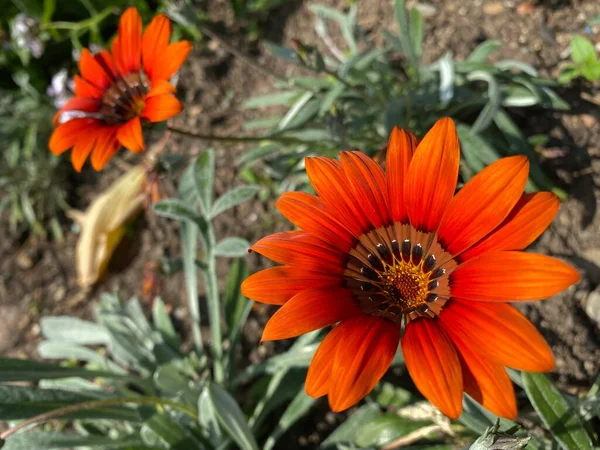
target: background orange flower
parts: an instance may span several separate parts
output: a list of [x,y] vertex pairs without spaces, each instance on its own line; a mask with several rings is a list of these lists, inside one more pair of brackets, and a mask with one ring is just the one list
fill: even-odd
[[72,148],[71,157],[74,168],[79,172],[90,153],[92,167],[100,171],[122,146],[134,152],[144,151],[142,121],[161,122],[179,113],[183,106],[174,95],[175,89],[168,81],[182,65],[191,49],[191,44],[187,41],[169,43],[171,28],[169,19],[163,15],[156,16],[142,35],[142,20],[137,10],[131,6],[121,17],[117,36],[113,40],[111,52],[104,50],[94,56],[84,48],[79,61],[80,75],[75,76],[75,95],[55,116],[55,130],[51,137],[49,145],[51,151],[58,155]]

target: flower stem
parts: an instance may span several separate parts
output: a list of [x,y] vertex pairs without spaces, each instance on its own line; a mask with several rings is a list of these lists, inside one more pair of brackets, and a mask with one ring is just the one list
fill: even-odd
[[171,132],[195,139],[207,141],[213,141],[234,143],[255,142],[271,141],[276,142],[294,144],[310,144],[310,143],[299,138],[288,136],[221,136],[200,134],[184,130],[171,126],[167,127]]
[[0,440],[3,441],[13,434],[30,425],[49,421],[56,418],[79,411],[90,410],[104,407],[125,405],[130,404],[160,406],[167,406],[180,411],[191,417],[192,419],[197,420],[197,411],[187,406],[180,403],[156,397],[136,397],[124,397],[85,402],[61,408],[30,418],[3,432],[0,436]]

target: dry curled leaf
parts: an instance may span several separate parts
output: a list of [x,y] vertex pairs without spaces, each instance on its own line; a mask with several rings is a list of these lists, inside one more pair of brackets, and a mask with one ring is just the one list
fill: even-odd
[[118,179],[105,191],[96,198],[85,212],[71,210],[68,215],[79,224],[81,230],[76,249],[76,268],[79,285],[84,288],[91,286],[97,282],[105,272],[113,252],[123,237],[127,224],[142,211],[144,199],[144,186],[146,178],[146,169],[142,166],[136,166]]

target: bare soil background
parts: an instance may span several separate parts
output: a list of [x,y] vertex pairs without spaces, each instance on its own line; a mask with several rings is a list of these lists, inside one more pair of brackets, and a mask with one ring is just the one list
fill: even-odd
[[[541,110],[523,117],[515,113],[522,130],[529,135],[546,134],[551,140],[539,153],[544,168],[569,194],[552,226],[533,247],[534,251],[565,258],[581,270],[582,282],[557,296],[521,307],[549,341],[556,355],[555,377],[562,387],[573,392],[590,385],[600,371],[600,145],[600,92],[584,82],[560,93],[573,107],[566,114]],[[137,223],[135,237],[120,250],[120,262],[97,287],[83,296],[77,285],[73,265],[77,232],[65,218],[65,240],[61,242],[45,241],[28,236],[12,239],[4,222],[0,221],[0,337],[0,354],[13,357],[35,356],[35,347],[39,341],[39,318],[48,315],[70,314],[89,318],[95,297],[103,291],[117,292],[125,299],[137,295],[150,307],[151,297],[142,297],[142,281],[150,275],[159,279],[155,292],[173,307],[173,316],[180,321],[182,334],[187,334],[185,296],[181,273],[165,277],[159,270],[163,259],[181,255],[176,223],[149,214]],[[568,58],[568,45],[572,34],[586,34],[596,43],[600,40],[600,27],[586,29],[586,22],[600,13],[600,2],[593,0],[504,1],[432,0],[425,2],[407,2],[420,8],[425,17],[425,61],[431,62],[449,50],[458,58],[465,58],[477,44],[489,38],[503,42],[495,59],[514,59],[531,63],[545,75],[556,76],[562,63]],[[181,72],[177,91],[187,108],[172,121],[173,125],[203,134],[230,135],[243,133],[242,124],[262,112],[242,110],[241,105],[249,97],[271,91],[273,82],[226,51],[219,43],[207,40],[197,45]],[[239,235],[252,242],[266,234],[289,227],[274,207],[275,197],[266,202],[252,201],[217,219],[217,236]],[[225,40],[274,72],[287,75],[298,71],[265,53],[261,41],[249,42],[242,23],[235,21],[225,0],[198,1],[199,5],[217,25],[213,27]],[[290,46],[293,38],[326,50],[313,31],[314,18],[305,1],[290,1],[269,15],[262,28],[264,39]],[[86,208],[92,198],[123,172],[125,165],[138,163],[138,156],[124,152],[99,175],[86,168],[81,175],[73,174],[70,188],[75,208]],[[358,23],[373,41],[380,42],[382,29],[395,29],[392,1],[359,1]],[[216,194],[241,183],[239,169],[232,161],[244,151],[244,145],[212,146],[217,149]],[[246,325],[244,346],[251,361],[259,361],[275,350],[273,343],[258,344],[264,324],[272,310],[257,307]],[[296,433],[291,438],[301,447],[314,447],[339,419],[325,413],[314,419],[313,433]],[[208,144],[173,135],[167,150],[191,158]],[[318,3],[346,9],[346,0],[324,0]],[[254,270],[266,263],[253,254],[247,259]],[[224,260],[220,272],[225,273],[228,264]],[[174,190],[167,180],[167,193]]]

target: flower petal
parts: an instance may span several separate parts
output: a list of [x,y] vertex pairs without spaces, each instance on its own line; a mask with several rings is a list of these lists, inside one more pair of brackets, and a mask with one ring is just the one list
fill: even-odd
[[454,123],[450,118],[443,118],[436,123],[419,144],[410,163],[404,184],[404,198],[409,219],[412,226],[421,231],[430,232],[435,232],[453,196],[457,184],[460,154],[459,143]]
[[144,149],[144,145],[141,122],[139,117],[135,117],[119,127],[117,133],[117,138],[122,146],[133,152],[142,152]]
[[375,386],[388,369],[397,351],[400,332],[399,327],[391,322],[377,317],[362,314],[361,316],[343,322],[338,326],[341,340],[336,347],[329,385],[329,402],[331,409],[335,412],[346,410],[366,396]]
[[343,273],[345,266],[344,262],[346,255],[320,239],[303,231],[290,231],[277,233],[264,237],[252,246],[252,250],[276,262],[296,267],[300,267],[308,270],[328,272],[334,274],[339,274]]
[[95,171],[100,171],[106,164],[117,152],[121,146],[116,136],[118,127],[108,126],[98,131],[99,135],[91,156],[91,164]]
[[285,303],[268,321],[263,332],[262,341],[287,339],[334,324],[342,320],[363,314],[356,302],[353,295],[349,290],[342,288],[316,288],[301,291]]
[[313,187],[326,207],[335,213],[355,237],[359,237],[363,233],[369,229],[371,225],[369,220],[362,211],[355,197],[352,193],[349,182],[341,166],[341,163],[331,158],[319,157],[307,157],[305,160],[306,172]]
[[523,192],[528,176],[529,163],[525,156],[519,155],[498,160],[485,168],[467,183],[452,200],[443,218],[438,231],[439,239],[445,249],[453,255],[458,255],[488,234],[504,220],[516,204]]
[[152,83],[152,87],[146,96],[146,99],[156,96],[160,95],[171,94],[175,93],[176,89],[172,84],[167,81],[163,80],[157,80]]
[[190,41],[180,41],[168,45],[165,55],[161,55],[161,63],[153,69],[153,73],[152,80],[161,79],[168,80],[177,72],[187,57],[192,48]]
[[439,326],[437,322],[429,319],[417,319],[407,324],[402,340],[402,348],[407,369],[416,386],[422,394],[445,414],[451,418],[458,418],[462,410],[462,378],[460,364],[454,346]]
[[463,389],[477,401],[496,415],[509,419],[514,419],[517,415],[517,408],[513,385],[503,365],[491,362],[485,357],[471,350],[470,343],[451,337],[457,351],[461,365],[461,369],[463,377]]
[[305,385],[306,393],[313,398],[317,398],[327,394],[329,390],[331,374],[335,355],[338,345],[342,345],[348,339],[348,335],[344,332],[349,328],[342,326],[343,322],[328,333],[317,349],[309,366]]
[[355,240],[351,233],[326,208],[320,199],[310,194],[299,192],[289,192],[282,195],[279,199],[276,204],[277,209],[289,220],[298,227],[307,232],[331,244],[343,251],[346,251],[353,247]]
[[171,31],[171,24],[169,19],[164,14],[158,14],[151,22],[146,29],[143,35],[142,54],[143,67],[145,72],[152,81],[154,70],[162,63],[161,59],[166,53],[169,42]]
[[85,80],[92,84],[97,88],[103,91],[111,85],[113,81],[111,74],[107,72],[103,66],[95,56],[86,48],[84,48],[81,53],[79,63],[79,69],[82,76]]
[[116,66],[120,74],[124,76],[126,74],[140,71],[141,65],[142,33],[142,19],[135,7],[129,7],[123,14],[120,19],[118,32],[118,36],[114,39],[112,47],[112,54]]
[[77,172],[81,172],[83,166],[94,146],[98,137],[98,130],[102,127],[98,124],[94,124],[88,128],[86,132],[82,133],[71,152],[71,159],[73,167]]
[[74,76],[75,92],[76,96],[84,97],[88,97],[97,99],[101,99],[104,93],[103,91],[81,77],[77,75]]
[[329,287],[331,288],[342,287],[342,277],[339,275],[307,271],[293,267],[283,266],[277,266],[260,271],[245,279],[241,286],[242,294],[250,299],[264,303],[271,304],[282,305],[299,292],[307,289]]
[[454,341],[468,343],[470,349],[499,364],[521,370],[537,372],[546,372],[552,370],[554,366],[554,362],[551,350],[545,340],[528,319],[512,306],[502,303],[489,303],[475,302],[458,299],[452,299],[442,311],[439,319],[442,327],[448,336]]
[[53,125],[56,126],[61,122],[67,123],[61,120],[64,112],[70,111],[93,112],[97,112],[100,107],[100,103],[98,99],[96,99],[85,97],[74,97],[67,102],[55,115],[53,119]]
[[94,119],[83,118],[79,119],[72,119],[58,126],[52,133],[49,143],[49,148],[54,155],[59,155],[75,145],[83,134],[94,128],[94,126],[98,121]]
[[381,167],[372,159],[360,152],[342,152],[340,156],[342,167],[348,180],[348,184],[353,194],[357,201],[358,206],[362,209],[363,215],[368,218],[374,228],[386,226],[391,224],[390,215],[388,209],[389,200],[387,190],[387,185],[385,175]]
[[521,252],[494,252],[485,253],[464,262],[450,275],[450,283],[452,296],[471,300],[492,301],[519,301],[543,299],[554,295],[580,280],[578,272],[565,262],[548,256]]
[[387,149],[386,162],[386,174],[390,205],[390,211],[392,220],[396,222],[406,222],[408,217],[404,200],[404,183],[408,170],[409,165],[419,141],[416,136],[409,131],[394,127],[390,136]]
[[142,117],[152,122],[160,122],[168,119],[178,114],[182,111],[183,107],[180,101],[175,96],[168,94],[164,95],[157,95],[145,99],[145,107],[142,113]]
[[560,203],[558,199],[554,194],[547,192],[532,193],[523,195],[511,212],[501,225],[474,246],[461,255],[461,260],[467,260],[486,252],[509,250],[522,250],[535,241],[551,223],[559,209]]

